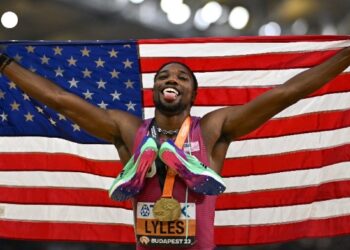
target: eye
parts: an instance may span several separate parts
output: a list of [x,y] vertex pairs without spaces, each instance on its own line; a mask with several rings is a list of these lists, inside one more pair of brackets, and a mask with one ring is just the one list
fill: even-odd
[[157,76],[156,79],[159,80],[163,80],[167,78],[167,75],[165,74],[161,74]]
[[186,75],[180,75],[178,78],[183,81],[185,81],[189,80],[189,77]]

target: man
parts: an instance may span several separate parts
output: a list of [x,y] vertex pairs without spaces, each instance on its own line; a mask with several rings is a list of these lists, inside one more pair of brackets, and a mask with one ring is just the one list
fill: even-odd
[[[175,140],[176,134],[168,131],[177,131],[187,119],[196,96],[196,80],[191,70],[184,65],[177,63],[165,64],[157,73],[154,81],[153,96],[156,108],[154,121],[143,121],[139,118],[119,110],[104,110],[90,104],[78,97],[65,91],[53,83],[25,69],[2,54],[0,60],[0,71],[31,97],[43,103],[69,118],[91,134],[113,143],[116,147],[123,164],[127,165],[131,158],[137,164],[137,158],[134,154],[143,145],[142,138],[149,134],[152,126],[159,128],[154,136],[158,142],[164,142],[168,139]],[[242,106],[222,108],[212,112],[199,119],[193,118],[188,138],[195,138],[199,140],[200,152],[185,151],[189,154],[183,154],[185,159],[192,152],[199,160],[217,173],[220,173],[227,149],[233,140],[254,130],[275,115],[287,107],[320,88],[340,73],[350,65],[350,48],[345,48],[326,61],[290,79],[286,83],[266,92],[252,101]],[[158,176],[161,168],[157,167],[156,174],[149,173],[142,189],[133,199],[136,223],[135,228],[138,243],[138,249],[150,249],[145,246],[151,246],[151,250],[177,246],[184,246],[188,249],[213,249],[213,224],[215,208],[215,195],[205,195],[188,189],[185,176],[176,176],[173,186],[173,197],[184,207],[193,212],[187,219],[164,221],[154,218],[150,221],[144,219],[147,207],[153,208],[167,185],[167,176],[164,184],[158,185]],[[159,143],[161,153],[171,150],[171,146],[178,150],[175,145]],[[166,131],[170,133],[163,133],[158,131]],[[160,156],[164,162],[165,157]]]

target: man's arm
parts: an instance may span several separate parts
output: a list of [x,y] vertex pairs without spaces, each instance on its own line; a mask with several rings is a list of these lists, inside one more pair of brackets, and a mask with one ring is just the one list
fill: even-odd
[[282,85],[278,86],[271,90],[266,92],[250,102],[244,105],[237,107],[231,107],[220,109],[209,114],[204,118],[202,123],[207,124],[214,122],[216,124],[211,124],[208,128],[218,127],[216,134],[216,140],[225,140],[227,143],[254,130],[260,126],[265,122],[284,109],[317,90],[323,86],[342,72],[350,65],[350,46],[343,49],[331,58],[320,64],[297,75],[290,79]]
[[[141,121],[137,117],[122,111],[116,110],[105,110],[97,107],[87,102],[81,98],[73,94],[66,91],[54,83],[24,68],[15,62],[10,62],[3,70],[3,74],[11,80],[26,93],[33,98],[67,117],[91,134],[95,136],[106,140],[113,143],[121,139],[126,143],[129,149],[132,145],[133,135]],[[124,134],[122,139],[122,131],[127,131],[129,135]]]

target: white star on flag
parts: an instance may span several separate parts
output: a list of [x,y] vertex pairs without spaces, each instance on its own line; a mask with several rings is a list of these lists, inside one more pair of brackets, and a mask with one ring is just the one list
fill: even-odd
[[74,87],[77,88],[78,88],[77,83],[80,81],[77,81],[74,77],[69,81],[68,81],[70,84],[70,88]]
[[64,49],[58,46],[54,48],[53,47],[54,53],[54,55],[62,55],[62,51]]
[[91,100],[92,99],[92,95],[95,93],[90,92],[88,88],[85,93],[84,91],[83,94],[85,99],[90,99]]
[[55,70],[56,76],[56,77],[59,76],[63,77],[64,70],[59,67]]
[[113,102],[115,99],[120,100],[120,97],[121,93],[118,93],[116,90],[115,92],[110,94],[113,98]]
[[33,121],[34,115],[33,115],[29,112],[25,115],[23,116],[25,116],[25,120],[28,121],[34,122]]
[[106,87],[105,88],[106,82],[101,79],[97,82],[98,86],[98,89],[102,88],[105,89]]
[[43,55],[40,59],[41,59],[41,64],[47,64],[48,66],[50,58],[48,57],[45,56],[47,55]]
[[97,69],[99,67],[104,67],[105,61],[104,61],[99,57],[97,61],[95,61]]
[[84,79],[85,78],[91,78],[92,71],[89,71],[86,67],[84,71],[82,71]]
[[134,63],[127,58],[127,60],[123,62],[124,66],[124,69],[128,68],[132,68],[132,64]]
[[69,66],[76,66],[76,64],[77,60],[72,56],[68,59],[67,59]]
[[118,51],[115,51],[114,48],[112,50],[108,52],[111,58],[113,57],[117,58],[118,56]]
[[81,50],[82,56],[86,56],[89,57],[90,55],[90,50],[86,49],[88,48],[86,47],[85,46],[83,50]]

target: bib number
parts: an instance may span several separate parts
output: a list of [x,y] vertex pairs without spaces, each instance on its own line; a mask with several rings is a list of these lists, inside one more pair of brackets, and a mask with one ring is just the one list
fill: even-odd
[[181,214],[178,220],[172,221],[159,221],[154,217],[152,211],[155,203],[138,202],[137,206],[136,225],[136,229],[135,227],[137,243],[144,246],[153,247],[187,247],[195,244],[196,222],[195,208],[195,203],[180,203],[181,207]]

